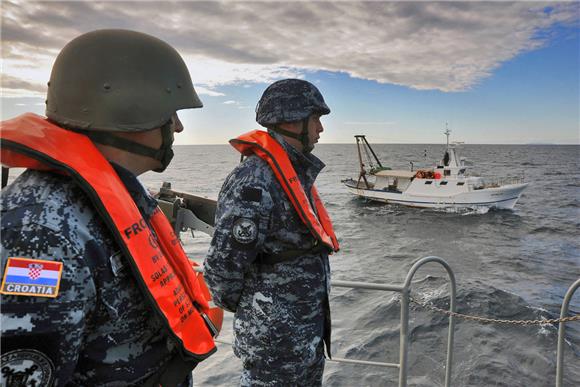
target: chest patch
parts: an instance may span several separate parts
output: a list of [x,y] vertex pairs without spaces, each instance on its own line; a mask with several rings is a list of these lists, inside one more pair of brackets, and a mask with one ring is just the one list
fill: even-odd
[[45,297],[55,298],[58,294],[62,274],[63,266],[62,262],[49,261],[29,258],[12,257],[8,259],[3,278],[0,293],[10,295]]
[[252,219],[244,218],[239,218],[234,221],[232,231],[233,236],[236,241],[242,244],[249,244],[253,242],[257,239],[258,233],[258,228],[256,224]]
[[6,386],[48,386],[52,385],[54,377],[54,366],[50,359],[41,352],[31,349],[24,349],[22,350],[17,350],[2,354],[1,359],[2,366],[0,375],[1,385]]

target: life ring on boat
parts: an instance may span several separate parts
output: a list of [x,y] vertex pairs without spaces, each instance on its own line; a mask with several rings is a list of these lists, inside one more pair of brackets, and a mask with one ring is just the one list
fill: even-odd
[[434,179],[436,180],[441,179],[442,175],[438,172],[435,172],[434,175]]

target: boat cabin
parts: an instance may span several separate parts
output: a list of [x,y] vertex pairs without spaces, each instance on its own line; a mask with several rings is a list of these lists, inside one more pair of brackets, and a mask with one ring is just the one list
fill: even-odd
[[380,190],[384,190],[394,192],[402,192],[408,188],[412,180],[415,176],[416,172],[405,170],[382,170],[374,173],[376,180],[374,185],[374,189]]
[[457,149],[454,144],[449,144],[446,149],[443,156],[442,160],[436,165],[434,172],[438,172],[443,178],[448,179],[455,179],[464,177],[467,167],[465,166],[463,161],[460,157]]

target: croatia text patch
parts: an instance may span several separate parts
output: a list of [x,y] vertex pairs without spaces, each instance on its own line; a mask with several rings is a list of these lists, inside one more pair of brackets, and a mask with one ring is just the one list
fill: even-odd
[[62,262],[58,262],[26,258],[19,258],[13,257],[8,259],[0,291],[3,294],[28,296],[55,297],[58,295],[63,266]]

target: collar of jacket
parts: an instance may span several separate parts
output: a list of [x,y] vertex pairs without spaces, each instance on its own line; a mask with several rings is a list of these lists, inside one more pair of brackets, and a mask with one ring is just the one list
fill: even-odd
[[111,162],[112,166],[137,206],[142,216],[143,216],[148,222],[158,205],[157,200],[152,197],[134,174],[130,171],[115,163]]
[[320,172],[326,165],[318,158],[311,153],[307,154],[300,152],[287,142],[282,135],[269,129],[268,132],[285,150],[304,187],[305,192],[309,193],[311,188]]

